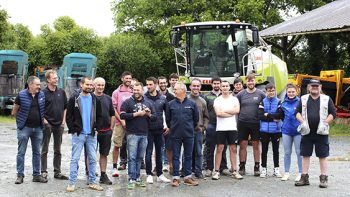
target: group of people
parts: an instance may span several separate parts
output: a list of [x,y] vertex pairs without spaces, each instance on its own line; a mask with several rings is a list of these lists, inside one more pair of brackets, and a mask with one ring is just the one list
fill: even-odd
[[[89,188],[99,191],[104,190],[96,181],[97,143],[99,154],[100,178],[99,182],[103,184],[113,184],[107,175],[107,157],[113,145],[113,177],[119,177],[119,170],[128,170],[128,189],[133,189],[137,186],[145,187],[146,183],[140,177],[141,166],[145,163],[148,184],[153,184],[152,160],[153,148],[155,148],[155,170],[157,182],[171,183],[174,188],[181,184],[180,177],[184,177],[183,183],[190,186],[198,186],[198,180],[208,176],[217,181],[222,173],[241,180],[246,173],[248,139],[253,144],[254,176],[267,177],[267,157],[269,142],[272,141],[274,167],[273,175],[284,181],[288,180],[290,175],[291,156],[293,143],[297,157],[298,171],[295,186],[310,185],[308,172],[314,147],[320,162],[320,187],[328,187],[327,158],[329,154],[329,125],[335,117],[335,108],[331,98],[321,93],[322,87],[318,80],[310,80],[308,87],[309,93],[299,98],[297,94],[297,87],[291,84],[286,86],[286,95],[283,101],[277,98],[275,85],[271,82],[265,86],[265,91],[257,90],[254,73],[246,76],[246,89],[243,89],[243,82],[240,78],[235,79],[232,93],[230,83],[217,77],[211,79],[212,90],[206,95],[201,94],[201,80],[196,78],[191,81],[189,95],[185,83],[179,82],[176,74],[169,75],[170,88],[166,77],[147,77],[146,85],[133,78],[131,73],[126,71],[121,74],[122,84],[114,91],[111,97],[104,93],[105,80],[99,77],[94,79],[87,77],[82,77],[80,89],[74,92],[68,100],[64,91],[57,87],[58,79],[56,71],[50,69],[45,75],[47,86],[44,90],[40,90],[40,79],[34,76],[28,78],[28,88],[20,92],[16,99],[12,114],[16,116],[18,147],[16,185],[24,182],[24,158],[29,138],[31,139],[33,155],[33,182],[48,182],[47,156],[51,135],[53,133],[54,151],[54,179],[70,180],[66,191],[71,192],[75,190],[79,168],[78,164],[83,148],[85,155],[85,167]],[[61,147],[63,130],[65,122],[72,137],[72,149],[69,178],[61,172]],[[279,143],[282,138],[284,149],[284,175],[279,172]],[[163,161],[170,165],[167,169],[172,176],[172,181],[163,175]],[[229,149],[230,170],[227,165],[226,149]],[[239,145],[238,155],[239,161],[237,163],[237,145]],[[120,164],[118,168],[118,158],[120,154]]]

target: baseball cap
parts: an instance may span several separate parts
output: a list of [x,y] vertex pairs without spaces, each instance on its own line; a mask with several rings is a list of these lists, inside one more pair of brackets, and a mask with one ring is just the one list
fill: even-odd
[[321,85],[321,82],[319,80],[315,79],[311,79],[309,82],[309,85]]

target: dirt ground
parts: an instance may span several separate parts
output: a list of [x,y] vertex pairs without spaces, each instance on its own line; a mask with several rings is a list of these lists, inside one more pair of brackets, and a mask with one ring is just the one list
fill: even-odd
[[[52,156],[53,158],[52,143],[50,144],[50,148],[48,161],[49,181],[45,184],[32,182],[31,151],[31,146],[29,142],[25,159],[25,174],[24,183],[20,185],[15,185],[14,182],[16,178],[16,165],[17,143],[15,125],[9,124],[0,124],[0,153],[1,157],[0,168],[0,196],[65,196],[180,196],[276,196],[350,196],[350,159],[350,137],[337,137],[331,138],[329,163],[329,187],[321,190],[318,186],[319,167],[317,158],[312,157],[310,176],[310,181],[311,185],[306,187],[294,187],[294,180],[297,169],[294,154],[292,157],[291,176],[290,180],[283,182],[279,179],[272,176],[272,153],[268,152],[268,172],[269,176],[266,178],[258,178],[253,176],[252,148],[248,146],[248,153],[247,174],[243,180],[236,180],[229,177],[222,176],[220,180],[216,181],[209,179],[203,180],[199,180],[199,186],[195,187],[191,187],[183,185],[177,188],[173,188],[168,184],[154,182],[155,183],[144,188],[136,188],[131,191],[127,189],[127,178],[126,171],[122,171],[122,175],[118,178],[111,178],[114,184],[109,186],[103,185],[104,191],[101,192],[93,191],[87,188],[85,174],[84,170],[79,171],[78,181],[75,193],[70,193],[66,192],[68,181],[57,180],[53,178]],[[69,164],[71,153],[71,136],[65,132],[63,137],[62,154],[62,172],[69,176]],[[280,150],[280,163],[281,173],[283,170],[283,148],[281,145]],[[108,170],[109,176],[112,170],[111,157],[109,157]],[[79,165],[81,170],[85,168],[82,156]],[[167,172],[165,175],[170,178],[171,177]]]

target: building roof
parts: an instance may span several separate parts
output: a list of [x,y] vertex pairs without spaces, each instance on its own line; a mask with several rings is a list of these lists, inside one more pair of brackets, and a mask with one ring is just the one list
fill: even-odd
[[266,29],[260,32],[260,35],[265,38],[274,37],[279,37],[299,35],[309,34],[324,33],[330,33],[346,31],[350,31],[350,0],[337,0],[299,16],[293,18],[289,20],[276,25]]

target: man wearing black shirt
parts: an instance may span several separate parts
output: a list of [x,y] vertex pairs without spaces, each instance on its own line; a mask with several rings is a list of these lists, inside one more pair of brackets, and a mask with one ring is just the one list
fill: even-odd
[[42,146],[41,155],[41,168],[42,176],[47,179],[48,174],[47,169],[47,157],[51,134],[53,134],[54,157],[53,161],[54,169],[54,178],[64,180],[68,180],[68,177],[61,173],[61,151],[62,137],[64,130],[65,119],[66,115],[67,99],[65,91],[62,89],[57,87],[58,85],[58,79],[57,72],[53,70],[47,70],[45,75],[47,86],[43,91],[45,95],[45,108],[44,129]]
[[12,115],[16,117],[17,131],[18,147],[18,151],[16,160],[17,170],[17,178],[14,184],[19,184],[23,183],[24,173],[24,163],[25,155],[29,138],[31,139],[32,152],[33,182],[37,182],[46,183],[47,179],[43,178],[40,174],[40,148],[43,137],[43,131],[42,131],[44,115],[45,107],[45,97],[44,93],[40,91],[40,79],[34,76],[30,76],[27,81],[28,89],[21,90],[15,100],[15,104],[12,111]]
[[310,164],[310,158],[313,152],[313,147],[315,146],[316,157],[319,157],[320,169],[321,170],[320,181],[319,187],[324,188],[328,187],[327,164],[327,158],[329,155],[329,141],[328,137],[329,131],[329,125],[333,120],[336,116],[336,110],[334,106],[333,102],[330,97],[326,95],[320,94],[322,87],[320,81],[312,79],[308,85],[308,89],[310,93],[301,97],[299,105],[296,111],[296,118],[300,121],[300,126],[298,127],[298,131],[301,132],[302,137],[301,142],[301,156],[303,156],[302,165],[302,172],[301,179],[295,183],[295,186],[302,186],[309,185],[309,177],[308,173]]

